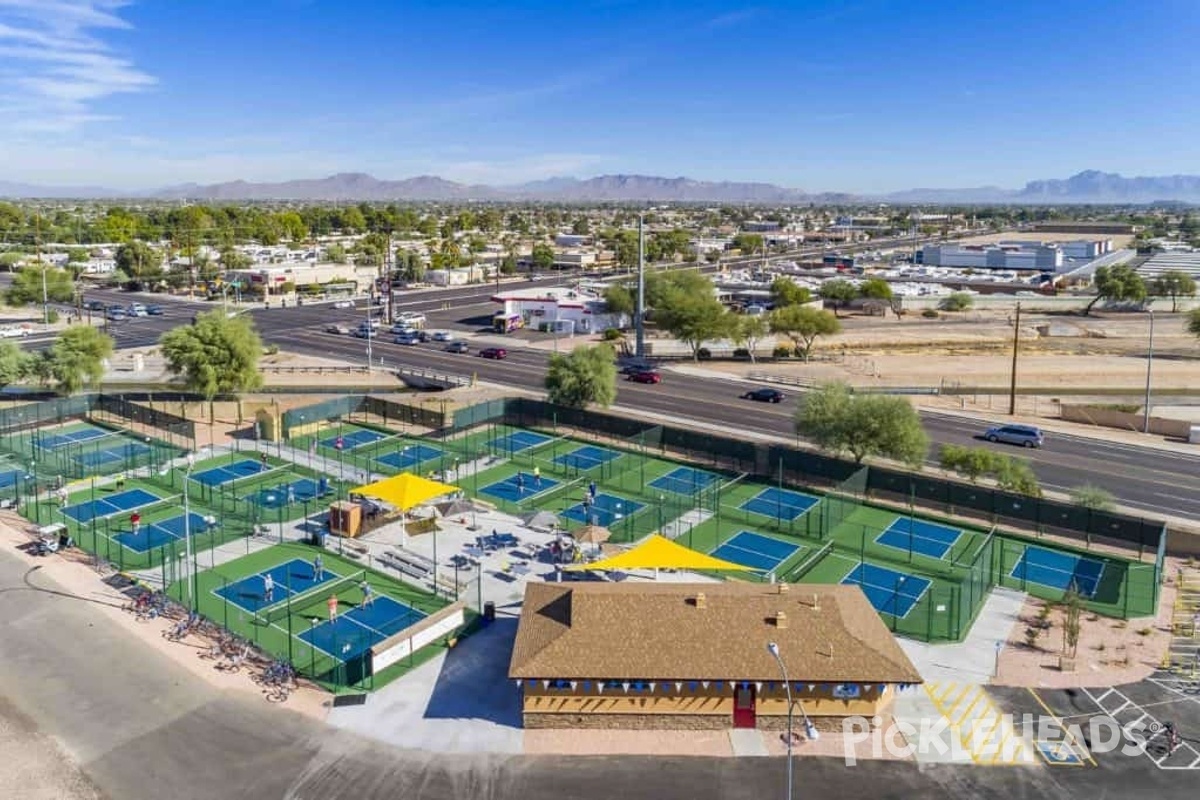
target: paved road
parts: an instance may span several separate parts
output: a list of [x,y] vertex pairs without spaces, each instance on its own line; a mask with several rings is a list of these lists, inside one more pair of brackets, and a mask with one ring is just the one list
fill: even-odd
[[[975,421],[948,414],[924,413],[922,418],[936,449],[940,444],[968,444],[991,447],[1007,453],[1030,458],[1044,487],[1062,491],[1089,483],[1110,490],[1126,507],[1151,515],[1165,512],[1200,521],[1200,456],[1152,449],[1098,439],[1054,434],[1040,451],[1022,451],[977,440],[982,425]],[[649,386],[621,382],[617,404],[672,415],[686,414],[691,419],[730,428],[746,428],[787,436],[793,433],[794,398],[777,405],[755,404],[737,399],[749,384],[735,378],[690,375],[668,371],[664,384]],[[508,359],[500,362],[445,352],[443,345],[393,345],[390,335],[383,335],[372,342],[373,360],[392,368],[404,366],[477,376],[483,380],[534,390],[541,388],[549,355],[542,351],[513,346]],[[251,312],[265,341],[296,352],[366,362],[366,341],[324,332],[324,325],[339,323],[352,326],[365,317],[365,309],[335,309],[329,304],[288,309],[256,310]],[[466,287],[445,291],[412,292],[401,296],[396,309],[424,311],[430,318],[431,326],[477,332],[496,307],[490,300],[497,290],[491,285]],[[120,348],[152,345],[166,328],[189,321],[193,313],[220,307],[212,302],[163,302],[164,316],[131,320],[110,326]],[[97,299],[114,302],[130,297],[119,292],[94,292]]]
[[[227,800],[232,797],[259,800],[374,800],[444,798],[491,800],[608,800],[612,797],[682,799],[763,800],[784,793],[783,759],[492,757],[402,750],[360,738],[266,703],[257,696],[218,691],[105,619],[89,599],[64,595],[44,574],[33,573],[8,547],[0,552],[0,591],[6,610],[0,621],[0,714],[13,714],[58,740],[84,773],[107,797],[122,800]],[[797,796],[1009,800],[1013,798],[1194,797],[1194,773],[1157,771],[1146,759],[1127,758],[1092,768],[992,768],[949,766],[921,769],[903,762],[862,762],[850,769],[839,760],[799,758],[796,763]],[[9,766],[0,762],[0,787]]]

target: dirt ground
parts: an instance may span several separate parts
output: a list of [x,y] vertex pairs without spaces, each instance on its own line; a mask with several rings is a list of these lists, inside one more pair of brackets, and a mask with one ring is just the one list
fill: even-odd
[[[842,319],[843,333],[817,341],[810,363],[793,360],[752,365],[742,362],[713,362],[705,368],[741,375],[755,372],[807,380],[844,380],[853,385],[933,388],[990,387],[1007,395],[1012,366],[1012,313],[972,311],[939,319],[851,316]],[[1018,389],[1078,389],[1092,386],[1106,391],[1125,390],[1132,396],[1140,396],[1145,387],[1148,316],[1141,314],[1110,314],[1088,317],[1033,313],[1022,315],[1018,362]],[[1153,383],[1155,390],[1200,390],[1200,343],[1184,331],[1183,315],[1156,314]]]

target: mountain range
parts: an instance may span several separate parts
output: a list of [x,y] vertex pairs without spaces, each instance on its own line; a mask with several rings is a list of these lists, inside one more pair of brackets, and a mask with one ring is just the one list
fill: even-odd
[[1021,190],[990,186],[954,189],[920,188],[880,195],[858,195],[838,193],[812,193],[767,183],[743,182],[715,182],[641,175],[606,175],[585,179],[562,177],[505,186],[465,184],[427,175],[399,180],[381,180],[363,173],[341,173],[324,178],[258,184],[241,180],[205,185],[190,183],[141,192],[109,190],[101,187],[52,187],[0,181],[0,197],[104,199],[111,198],[216,201],[285,200],[312,201],[511,201],[532,200],[570,202],[705,202],[769,204],[883,202],[901,203],[1132,204],[1163,202],[1200,203],[1200,176],[1188,175],[1126,177],[1089,169],[1067,178],[1029,181]]

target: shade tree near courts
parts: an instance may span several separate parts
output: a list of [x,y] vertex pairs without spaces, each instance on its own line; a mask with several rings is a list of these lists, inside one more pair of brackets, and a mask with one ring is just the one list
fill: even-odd
[[821,449],[834,454],[847,453],[859,464],[868,456],[878,456],[900,461],[919,468],[928,452],[929,438],[923,429],[917,412],[905,398],[892,396],[855,394],[845,383],[834,382],[819,385],[804,395],[796,413],[795,425],[798,434],[813,441]]
[[263,351],[263,345],[249,317],[243,316],[229,317],[218,311],[198,315],[194,324],[175,328],[164,334],[159,342],[169,372],[183,378],[186,387],[210,400],[218,394],[241,392],[261,387],[262,379],[257,365]]
[[567,354],[553,354],[550,358],[544,383],[549,401],[555,404],[575,408],[583,408],[592,404],[609,407],[616,398],[616,370],[614,353],[610,345],[601,344],[589,347],[580,347]]
[[815,340],[820,336],[834,335],[840,331],[840,323],[834,314],[827,311],[806,306],[793,305],[775,309],[769,316],[769,325],[772,332],[786,336],[793,341],[804,360],[808,362]]

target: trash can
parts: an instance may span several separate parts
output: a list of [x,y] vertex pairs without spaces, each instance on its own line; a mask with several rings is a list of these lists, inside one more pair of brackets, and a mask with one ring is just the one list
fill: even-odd
[[483,615],[485,622],[490,623],[495,621],[496,615],[495,603],[492,601],[485,601],[483,608]]

